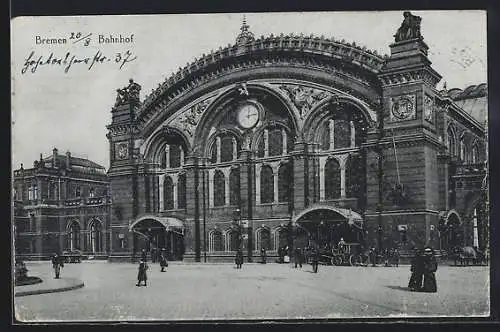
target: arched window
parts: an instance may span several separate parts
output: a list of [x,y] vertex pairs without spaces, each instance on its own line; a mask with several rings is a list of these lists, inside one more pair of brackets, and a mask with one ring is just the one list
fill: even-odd
[[216,163],[217,161],[217,146],[216,141],[214,141],[211,148],[211,153],[210,162],[212,163]]
[[35,183],[35,185],[33,185],[33,199],[35,199],[35,200],[39,198],[38,193],[38,187]]
[[225,177],[223,172],[219,170],[216,170],[214,176],[214,206],[224,206],[225,204]]
[[287,246],[287,239],[285,230],[283,228],[279,227],[274,232],[273,250],[277,250],[276,251],[280,248]]
[[89,197],[91,198],[95,197],[95,190],[94,188],[90,188],[89,191]]
[[173,190],[173,183],[172,179],[168,176],[165,176],[163,187],[164,193],[163,197],[164,199],[164,209],[166,210],[170,210],[174,209]]
[[351,141],[351,131],[350,122],[345,120],[339,119],[335,119],[334,128],[334,145],[335,149],[344,148],[350,147]]
[[475,164],[475,163],[479,163],[479,154],[478,147],[476,144],[472,147],[471,158],[471,162]]
[[34,198],[33,191],[33,186],[29,186],[28,191],[28,200],[32,200],[34,199],[33,196]]
[[256,249],[260,251],[263,247],[266,251],[271,249],[271,238],[269,229],[264,227],[262,227],[257,230],[256,235]]
[[278,201],[281,202],[288,202],[290,197],[290,186],[292,182],[291,177],[291,168],[289,163],[285,163],[280,166],[280,167],[278,171]]
[[259,158],[263,158],[265,155],[265,141],[264,136],[262,136],[259,141],[258,146],[258,154],[257,154]]
[[101,252],[102,250],[102,236],[101,223],[97,220],[93,220],[90,227],[90,247],[93,253]]
[[274,201],[274,184],[273,171],[271,167],[267,165],[263,165],[261,169],[260,179],[261,199],[261,203],[270,203]]
[[448,127],[447,132],[447,146],[449,153],[451,156],[455,156],[456,154],[456,142],[455,144],[456,138],[453,129],[450,127]]
[[238,168],[232,168],[230,174],[229,180],[230,194],[230,205],[237,205],[239,204],[240,192],[240,173]]
[[220,231],[216,230],[212,230],[209,234],[209,252],[222,251],[224,251],[223,238],[222,234]]
[[232,136],[227,135],[221,137],[221,162],[227,162],[233,160],[233,140]]
[[174,145],[170,145],[169,151],[170,155],[170,168],[177,168],[181,166],[181,146],[176,144],[172,144]]
[[359,198],[361,194],[361,189],[363,186],[363,182],[364,180],[363,175],[367,173],[364,170],[364,164],[363,159],[359,156],[350,155],[346,162],[346,197],[352,197]]
[[338,161],[334,158],[330,158],[326,163],[325,168],[325,199],[333,199],[340,198],[340,194],[341,190],[340,185],[340,165]]
[[269,138],[269,156],[283,155],[283,139],[281,129],[277,128],[274,129],[268,131]]
[[177,188],[177,192],[178,208],[183,210],[186,206],[186,176],[183,172],[182,174],[179,174],[178,179]]
[[329,121],[324,122],[321,127],[320,140],[320,148],[323,150],[329,150],[330,148],[330,128]]
[[68,238],[69,241],[68,246],[71,251],[80,249],[80,227],[78,222],[74,221],[70,224]]
[[231,229],[230,229],[225,232],[225,251],[236,251],[238,248],[238,233],[235,231]]
[[467,160],[467,146],[466,146],[464,137],[461,137],[459,145],[460,145],[459,158],[464,162],[468,161]]

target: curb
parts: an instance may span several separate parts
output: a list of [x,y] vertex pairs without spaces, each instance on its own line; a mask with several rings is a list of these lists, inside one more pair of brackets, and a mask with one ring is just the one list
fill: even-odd
[[78,281],[76,284],[68,286],[58,288],[46,289],[31,290],[27,291],[22,291],[16,292],[14,296],[16,297],[27,296],[32,295],[49,293],[62,292],[68,291],[81,288],[85,286],[83,281]]

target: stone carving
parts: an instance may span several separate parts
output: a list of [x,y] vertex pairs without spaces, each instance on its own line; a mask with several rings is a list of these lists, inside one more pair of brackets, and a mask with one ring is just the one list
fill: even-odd
[[329,92],[308,87],[296,85],[281,85],[279,88],[285,91],[291,100],[299,111],[301,118],[304,118],[307,113],[312,109],[315,104],[332,95]]
[[201,116],[212,100],[214,98],[210,98],[196,104],[187,110],[183,112],[180,116],[175,118],[172,122],[172,124],[176,124],[181,130],[183,130],[186,135],[192,138],[195,132],[197,124],[199,123]]
[[434,122],[433,118],[434,114],[434,100],[430,96],[426,95],[424,97],[424,119],[429,122],[433,123]]
[[422,39],[420,25],[421,27],[421,17],[413,15],[408,11],[403,12],[404,19],[400,27],[394,36],[395,38],[395,42],[397,42],[414,39]]
[[129,79],[129,84],[128,86],[121,89],[117,89],[117,96],[115,102],[115,107],[125,103],[129,101],[139,101],[139,96],[141,88],[141,86],[133,81],[133,79]]

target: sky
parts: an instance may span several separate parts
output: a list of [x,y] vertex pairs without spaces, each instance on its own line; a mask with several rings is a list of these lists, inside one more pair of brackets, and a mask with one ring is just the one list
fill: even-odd
[[[201,14],[125,16],[37,17],[18,17],[11,22],[12,136],[12,167],[17,170],[22,162],[25,168],[30,168],[42,152],[44,157],[51,155],[54,147],[61,153],[71,151],[72,155],[90,159],[108,168],[109,157],[106,125],[111,123],[111,109],[116,99],[116,89],[126,86],[130,77],[142,86],[141,100],[175,71],[202,55],[234,43],[242,22],[243,13],[228,14]],[[486,12],[482,11],[413,11],[422,18],[421,34],[429,47],[429,57],[433,68],[443,76],[438,88],[446,82],[447,88],[464,88],[470,85],[487,82]],[[403,20],[402,11],[385,12],[246,13],[246,19],[256,37],[291,33],[329,37],[365,46],[382,54],[389,54],[393,36]],[[22,73],[26,60],[48,59],[53,54],[52,60],[64,58],[67,52],[79,59],[90,57],[90,62],[98,52],[102,63],[95,64],[88,70],[89,64],[73,64],[67,72],[58,64],[34,67],[30,66],[26,72]],[[133,42],[126,44],[99,44],[99,36],[129,37],[133,34]],[[67,44],[37,44],[37,40],[66,38]],[[85,37],[90,34],[90,42],[85,46]],[[119,66],[128,55],[129,62]],[[121,54],[120,62],[116,63],[117,53]]]

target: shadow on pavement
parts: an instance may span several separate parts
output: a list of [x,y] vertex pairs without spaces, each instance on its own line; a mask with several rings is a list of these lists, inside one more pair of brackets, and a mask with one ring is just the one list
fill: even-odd
[[407,287],[397,286],[389,285],[384,286],[391,289],[406,291],[407,292],[413,292]]

